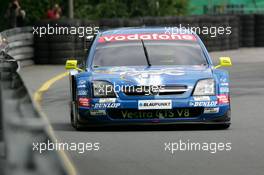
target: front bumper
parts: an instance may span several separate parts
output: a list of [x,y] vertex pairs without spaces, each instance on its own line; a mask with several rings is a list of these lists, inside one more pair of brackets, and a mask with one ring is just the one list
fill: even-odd
[[[195,101],[192,97],[184,99],[172,99],[171,110],[164,109],[144,110],[139,110],[138,103],[139,100],[122,100],[116,99],[116,102],[107,103],[111,105],[95,105],[100,103],[101,99],[92,99],[90,107],[78,107],[78,114],[79,112],[78,118],[79,122],[86,125],[119,125],[126,124],[124,125],[137,124],[145,124],[149,125],[158,124],[230,124],[230,103],[222,104],[217,104],[217,96],[211,96],[209,102],[216,102],[212,107],[211,103],[197,103],[201,106],[194,106]],[[147,111],[153,111],[153,113],[160,111],[164,114],[164,111],[170,111],[174,110],[178,113],[184,113],[185,108],[189,110],[189,111],[193,111],[193,115],[183,115],[171,117],[160,117],[156,116],[148,117],[128,117],[116,116],[109,111],[117,110],[122,111]],[[212,111],[208,113],[211,109],[218,109]]]

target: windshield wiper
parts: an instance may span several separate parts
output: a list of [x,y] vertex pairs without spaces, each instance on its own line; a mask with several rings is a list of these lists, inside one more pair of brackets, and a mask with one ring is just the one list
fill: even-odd
[[145,56],[145,57],[147,61],[148,66],[150,67],[151,65],[149,58],[148,52],[146,48],[143,40],[141,38],[141,41],[143,48]]

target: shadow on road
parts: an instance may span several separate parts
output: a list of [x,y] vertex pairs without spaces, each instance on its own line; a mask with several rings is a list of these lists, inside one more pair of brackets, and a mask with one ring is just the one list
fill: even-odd
[[[121,132],[119,131],[127,132],[134,131],[132,132],[150,131],[148,132],[157,131],[200,131],[205,130],[203,131],[210,130],[223,130],[222,128],[217,126],[211,125],[124,125],[120,126],[96,126],[92,127],[82,128],[80,132],[109,132]],[[54,130],[57,131],[72,131],[76,130],[70,125],[72,124],[64,123],[55,123],[53,124],[52,125]]]

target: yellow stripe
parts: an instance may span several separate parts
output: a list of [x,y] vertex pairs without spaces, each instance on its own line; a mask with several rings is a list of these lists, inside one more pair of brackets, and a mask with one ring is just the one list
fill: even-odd
[[[55,135],[54,131],[51,124],[50,123],[47,116],[46,115],[41,109],[41,106],[42,96],[44,92],[48,91],[51,86],[56,82],[65,77],[70,73],[66,72],[61,74],[60,74],[45,82],[34,94],[34,99],[36,103],[36,107],[43,119],[47,124],[47,129],[48,133],[51,138],[52,141],[55,142],[58,140]],[[67,155],[64,151],[65,150],[59,150],[58,153],[62,160],[67,171],[70,175],[77,175],[77,172],[73,164]]]
[[48,91],[49,88],[57,81],[63,78],[69,74],[70,73],[67,72],[60,74],[45,82],[34,94],[34,100],[38,103],[40,103],[42,99],[42,94],[47,91]]

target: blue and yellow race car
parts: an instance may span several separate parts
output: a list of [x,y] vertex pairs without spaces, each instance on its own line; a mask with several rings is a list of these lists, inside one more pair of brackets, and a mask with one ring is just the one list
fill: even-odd
[[71,59],[66,62],[66,69],[70,70],[70,81],[72,98],[71,101],[71,122],[73,127],[77,129],[91,126],[145,124],[151,125],[164,124],[203,124],[216,126],[224,129],[230,127],[230,103],[229,80],[228,72],[218,67],[232,65],[230,57],[220,57],[220,65],[214,66],[206,48],[198,36],[192,32],[184,29],[179,29],[177,33],[170,33],[161,27],[159,28],[123,28],[110,30],[98,33],[94,38],[89,49],[87,59],[83,68],[78,67],[77,60]]

